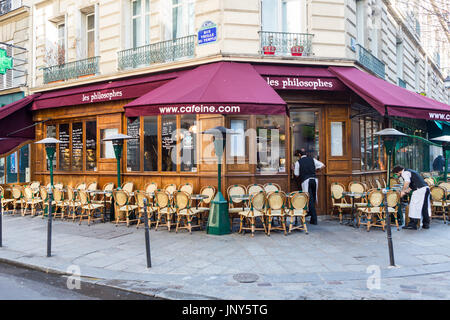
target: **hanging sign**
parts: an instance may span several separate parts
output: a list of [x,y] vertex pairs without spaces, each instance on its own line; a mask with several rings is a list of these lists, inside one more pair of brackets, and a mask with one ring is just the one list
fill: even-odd
[[199,45],[204,44],[215,42],[217,41],[217,25],[211,21],[207,21],[202,24],[202,25],[198,32],[198,43]]

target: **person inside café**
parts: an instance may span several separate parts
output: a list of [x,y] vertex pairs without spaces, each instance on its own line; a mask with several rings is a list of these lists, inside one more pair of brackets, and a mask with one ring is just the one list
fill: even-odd
[[308,208],[309,208],[307,216],[310,216],[310,224],[317,224],[317,216],[315,206],[317,200],[318,180],[316,176],[316,171],[326,166],[318,160],[307,155],[305,148],[300,149],[295,152],[300,156],[299,160],[295,162],[294,174],[296,178],[298,189],[309,194],[309,201]]
[[422,218],[422,228],[429,229],[430,225],[431,210],[430,195],[430,189],[420,174],[413,170],[405,168],[401,166],[396,166],[393,170],[394,175],[400,175],[404,180],[404,184],[401,193],[401,198],[412,190],[409,206],[409,224],[403,227],[403,229],[408,229],[417,230],[418,223]]

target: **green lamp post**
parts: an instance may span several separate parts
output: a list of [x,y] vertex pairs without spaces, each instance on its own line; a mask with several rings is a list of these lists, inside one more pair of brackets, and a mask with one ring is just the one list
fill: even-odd
[[121,178],[120,161],[122,157],[123,147],[124,141],[126,140],[133,139],[137,139],[133,137],[128,135],[122,134],[114,134],[103,139],[102,141],[112,141],[113,146],[115,155],[117,162],[117,185],[120,190],[121,184]]
[[444,182],[447,182],[448,166],[448,162],[450,147],[450,137],[449,135],[445,135],[443,136],[442,136],[430,139],[431,140],[442,142],[443,154],[445,160],[444,177]]
[[396,145],[399,137],[407,136],[406,135],[393,128],[387,128],[373,134],[379,136],[380,136],[383,141],[383,145],[385,146],[387,157],[387,185],[385,189],[383,189],[384,197],[384,203],[386,215],[387,228],[387,235],[389,254],[390,262],[390,266],[394,267],[395,264],[392,239],[391,228],[391,221],[388,209],[387,200],[387,193],[390,188],[390,180],[391,162],[391,158],[395,150]]
[[56,144],[63,142],[54,138],[46,138],[39,141],[35,142],[35,144],[44,144],[49,164],[50,176],[50,181],[52,188],[53,186],[53,163],[54,157],[56,150]]
[[208,234],[220,235],[229,234],[230,232],[230,225],[228,209],[228,204],[221,191],[221,177],[222,157],[226,142],[226,134],[234,134],[234,131],[227,129],[222,126],[216,127],[202,132],[202,134],[209,134],[213,135],[214,148],[218,159],[218,191],[211,204],[210,214],[208,218],[207,231]]

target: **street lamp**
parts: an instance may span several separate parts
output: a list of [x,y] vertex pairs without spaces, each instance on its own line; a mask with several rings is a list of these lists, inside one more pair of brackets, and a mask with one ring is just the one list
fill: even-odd
[[118,187],[120,190],[121,184],[120,160],[122,156],[122,155],[124,140],[135,139],[137,139],[133,137],[128,135],[120,134],[114,134],[103,139],[102,141],[112,141],[113,146],[116,159],[117,159],[117,175]]
[[383,145],[385,146],[387,157],[387,187],[383,190],[384,196],[384,204],[386,213],[387,227],[387,236],[389,253],[390,263],[391,266],[395,266],[392,238],[390,221],[390,217],[387,202],[387,193],[390,188],[390,175],[391,157],[395,150],[396,145],[398,140],[397,139],[406,135],[393,128],[387,128],[373,134],[379,136],[380,136],[383,141]]
[[57,143],[61,143],[63,142],[59,140],[54,138],[46,138],[39,141],[35,142],[35,144],[44,144],[47,156],[49,162],[50,178],[51,187],[53,187],[53,161],[56,150],[56,145]]
[[443,153],[445,161],[444,176],[444,182],[447,182],[448,165],[448,161],[450,148],[450,137],[449,135],[445,135],[443,136],[442,136],[430,139],[431,140],[442,142]]
[[202,132],[202,134],[209,134],[213,135],[214,148],[218,159],[218,191],[211,205],[210,213],[208,218],[207,233],[210,234],[221,235],[230,233],[230,224],[228,210],[228,204],[221,191],[221,171],[223,151],[226,144],[226,134],[234,134],[234,131],[218,125],[218,127],[212,128]]

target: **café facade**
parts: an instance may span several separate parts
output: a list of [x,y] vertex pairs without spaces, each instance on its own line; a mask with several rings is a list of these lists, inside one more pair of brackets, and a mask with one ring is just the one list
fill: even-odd
[[[69,185],[85,182],[97,181],[100,189],[105,183],[116,181],[116,161],[112,145],[102,139],[115,133],[124,133],[136,138],[125,142],[122,164],[122,181],[133,181],[137,189],[150,182],[155,182],[161,187],[173,183],[177,185],[189,182],[197,190],[206,185],[217,185],[217,165],[211,136],[202,134],[205,130],[218,126],[230,127],[236,133],[228,138],[225,162],[222,170],[224,194],[228,185],[276,182],[285,192],[299,189],[293,177],[294,151],[303,148],[326,165],[319,173],[319,199],[318,212],[324,214],[331,207],[330,186],[333,182],[349,183],[354,180],[362,181],[385,178],[385,156],[381,141],[374,133],[391,124],[384,115],[420,117],[427,112],[427,107],[450,115],[449,106],[415,94],[379,79],[353,66],[317,66],[221,61],[188,68],[94,83],[86,85],[36,93],[26,101],[26,116],[33,129],[23,139],[38,140],[48,137],[55,137],[62,141],[57,147],[53,181]],[[43,146],[31,144],[31,179],[47,184],[50,179]],[[0,122],[7,118],[0,115]]]

